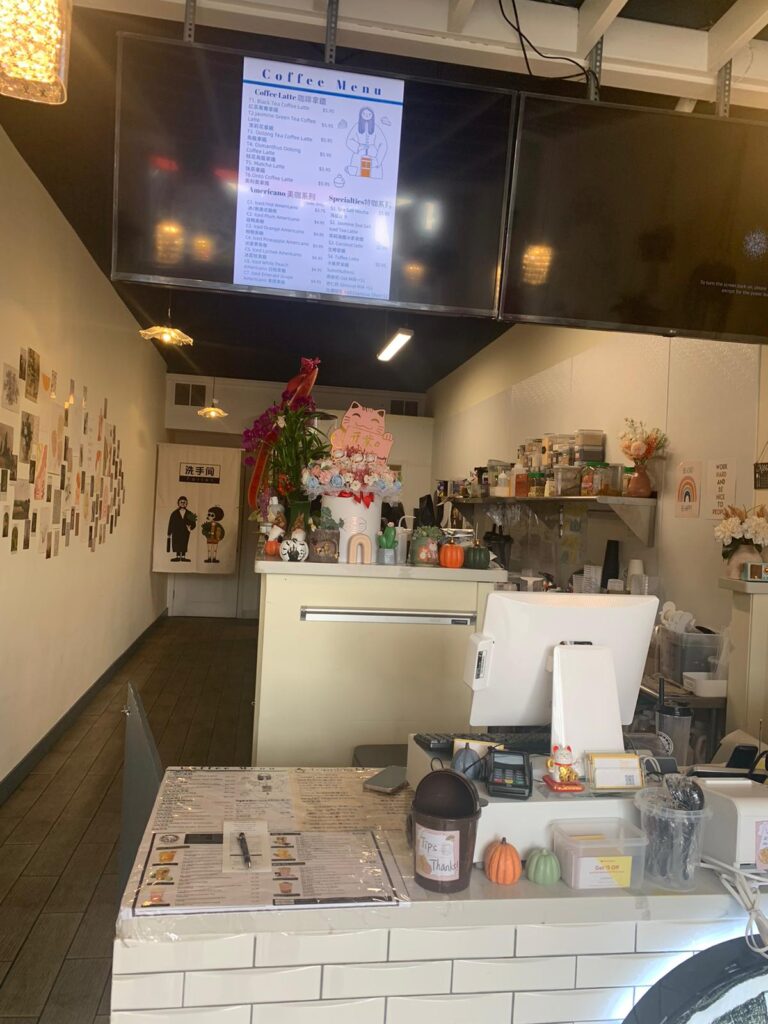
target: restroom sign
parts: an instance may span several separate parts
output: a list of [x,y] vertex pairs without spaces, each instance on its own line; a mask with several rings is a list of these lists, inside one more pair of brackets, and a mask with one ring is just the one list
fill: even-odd
[[198,483],[219,484],[221,481],[221,464],[185,463],[181,462],[179,466],[179,476],[178,478],[180,483]]

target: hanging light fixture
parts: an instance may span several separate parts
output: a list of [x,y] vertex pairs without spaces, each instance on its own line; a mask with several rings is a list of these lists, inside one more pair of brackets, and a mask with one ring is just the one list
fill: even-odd
[[[171,294],[169,290],[167,318],[167,324],[152,326],[139,332],[142,338],[146,340],[156,340],[166,345],[175,346],[189,346],[193,345],[193,338],[171,325]],[[4,0],[0,0],[1,5]]]
[[222,419],[229,415],[221,406],[215,396],[216,382],[215,376],[213,382],[213,393],[210,405],[198,409],[197,415],[211,420]]
[[71,31],[72,0],[0,0],[0,94],[15,98],[55,105],[65,103],[67,96],[67,80]]

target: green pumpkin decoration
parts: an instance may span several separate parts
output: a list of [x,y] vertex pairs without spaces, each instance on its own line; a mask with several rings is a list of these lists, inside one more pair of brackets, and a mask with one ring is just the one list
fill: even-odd
[[464,568],[479,570],[488,569],[490,564],[490,549],[477,543],[466,549],[464,556]]
[[529,855],[526,864],[526,876],[532,882],[539,885],[552,885],[561,879],[561,871],[558,859],[554,853],[546,849],[537,849]]

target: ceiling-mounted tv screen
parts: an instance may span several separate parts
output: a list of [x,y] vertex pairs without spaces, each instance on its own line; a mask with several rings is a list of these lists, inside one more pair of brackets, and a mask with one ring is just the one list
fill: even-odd
[[507,240],[501,312],[508,319],[746,340],[768,337],[768,195],[764,181],[768,158],[768,125],[662,111],[525,95],[520,99],[510,223]]
[[361,73],[344,66],[318,66],[247,55],[231,50],[123,35],[118,90],[113,267],[113,279],[421,309],[491,315],[498,309],[501,226],[504,220],[513,101],[511,93]]

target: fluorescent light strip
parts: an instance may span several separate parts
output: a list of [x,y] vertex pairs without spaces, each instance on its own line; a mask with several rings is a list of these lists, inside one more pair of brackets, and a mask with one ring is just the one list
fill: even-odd
[[414,332],[409,329],[399,329],[383,349],[378,353],[377,360],[388,362],[403,348],[412,337]]

